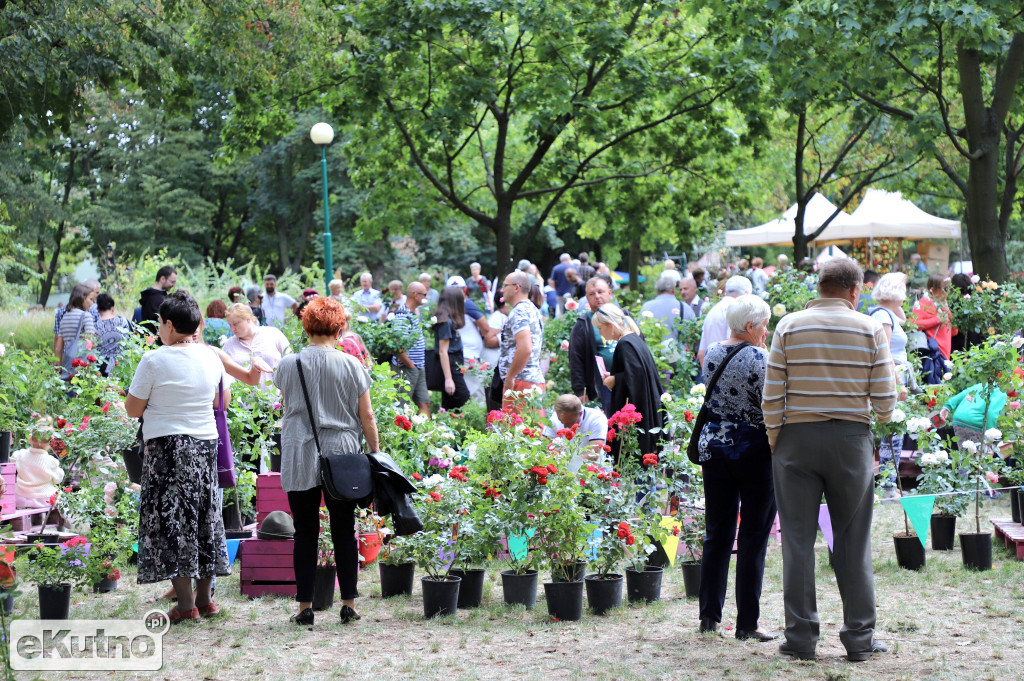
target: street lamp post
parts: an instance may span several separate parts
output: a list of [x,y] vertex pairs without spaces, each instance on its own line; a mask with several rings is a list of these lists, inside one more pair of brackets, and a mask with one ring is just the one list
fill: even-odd
[[329,283],[333,277],[333,261],[332,238],[330,227],[328,188],[326,153],[326,148],[333,141],[334,133],[333,128],[325,122],[318,122],[310,129],[310,137],[313,143],[320,146],[322,154],[322,172],[324,219],[324,266],[325,286],[329,289]]

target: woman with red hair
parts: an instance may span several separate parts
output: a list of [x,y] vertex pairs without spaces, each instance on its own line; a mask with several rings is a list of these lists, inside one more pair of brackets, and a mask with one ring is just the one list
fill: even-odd
[[[310,300],[302,313],[302,324],[310,343],[298,353],[283,357],[274,375],[275,385],[280,389],[283,401],[281,484],[287,495],[295,527],[293,560],[299,612],[291,619],[299,625],[313,625],[312,601],[319,531],[320,500],[323,495],[329,515],[342,603],[341,618],[343,622],[359,619],[353,601],[357,597],[358,549],[355,537],[355,502],[338,501],[323,493],[320,483],[318,451],[308,414],[306,398],[314,416],[320,447],[323,451],[361,452],[364,442],[368,452],[379,452],[378,433],[369,393],[371,378],[358,359],[337,349],[338,339],[345,325],[345,309],[337,300],[327,297]],[[300,367],[305,381],[305,391],[299,375]]]

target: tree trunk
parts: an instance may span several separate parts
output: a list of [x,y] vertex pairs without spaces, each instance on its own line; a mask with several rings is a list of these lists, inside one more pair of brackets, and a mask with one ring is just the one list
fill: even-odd
[[[58,225],[54,238],[55,244],[51,259],[47,269],[46,276],[42,284],[38,304],[45,306],[51,291],[59,261],[63,238],[67,227],[67,218],[62,218]],[[75,177],[75,166],[77,159],[77,152],[73,145],[69,152],[68,168],[61,205],[66,211]]]
[[970,161],[968,176],[967,209],[966,214],[968,235],[974,272],[983,278],[1002,283],[1007,275],[1004,240],[1000,230],[998,210],[999,206],[999,158],[998,151],[1000,134],[997,130],[994,135],[985,135],[980,146],[987,150],[978,158]]
[[506,206],[499,206],[492,229],[496,238],[496,263],[497,271],[494,276],[502,278],[516,268],[512,256],[511,233],[511,205]]

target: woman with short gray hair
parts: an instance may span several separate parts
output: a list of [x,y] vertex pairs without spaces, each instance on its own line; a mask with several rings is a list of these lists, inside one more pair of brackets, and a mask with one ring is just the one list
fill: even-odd
[[[707,394],[707,420],[699,436],[699,450],[705,488],[706,524],[699,596],[700,632],[715,632],[721,622],[733,542],[738,541],[736,576],[737,617],[735,635],[737,639],[764,641],[775,639],[777,635],[759,627],[759,606],[768,536],[776,514],[771,455],[761,407],[767,359],[766,340],[770,309],[759,296],[748,294],[737,297],[727,310],[726,317],[730,330],[729,338],[708,348],[704,358],[703,375],[709,378],[721,369],[717,382]],[[741,503],[743,519],[737,536],[737,516]]]

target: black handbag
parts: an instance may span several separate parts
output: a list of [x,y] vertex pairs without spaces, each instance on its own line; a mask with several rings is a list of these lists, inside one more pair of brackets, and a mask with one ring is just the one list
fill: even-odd
[[360,501],[369,498],[374,492],[372,472],[369,457],[361,452],[322,451],[318,436],[318,430],[309,397],[300,358],[296,357],[296,363],[312,430],[319,457],[321,486],[327,495],[337,501]]
[[693,430],[687,448],[687,457],[692,464],[699,464],[699,443],[700,435],[708,419],[708,402],[714,388],[727,364],[743,348],[751,344],[744,340],[729,351],[706,386],[705,399],[695,420]]
[[443,392],[445,385],[445,379],[440,360],[440,355],[439,350],[428,348],[425,351],[425,378],[428,391],[435,392]]

